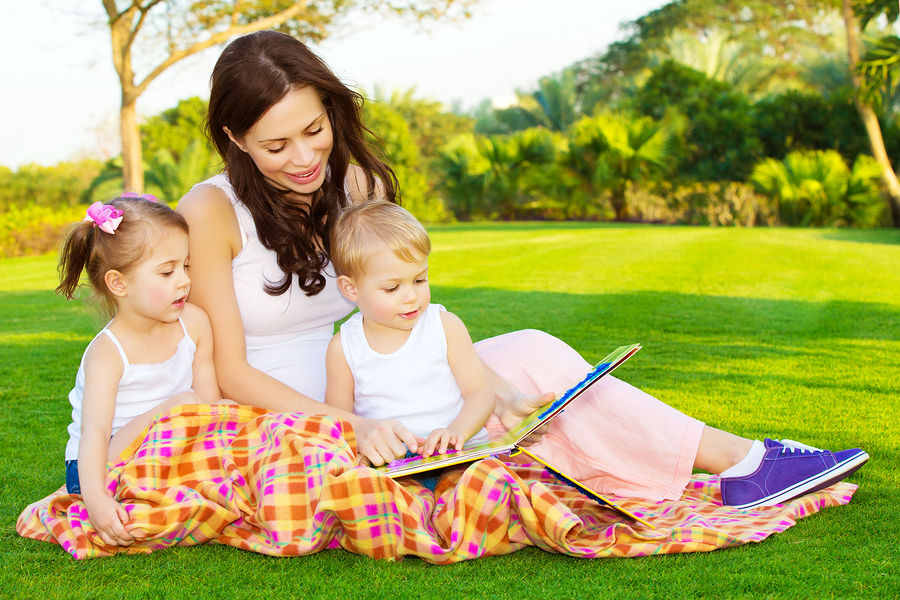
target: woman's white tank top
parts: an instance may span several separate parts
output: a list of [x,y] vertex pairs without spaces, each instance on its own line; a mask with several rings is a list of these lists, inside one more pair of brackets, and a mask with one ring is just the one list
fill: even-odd
[[326,378],[325,355],[328,344],[334,332],[334,323],[348,315],[356,306],[338,291],[332,265],[325,269],[326,286],[315,296],[306,296],[294,282],[286,293],[278,296],[269,295],[265,290],[266,283],[279,283],[285,275],[277,263],[276,253],[264,247],[259,238],[255,224],[248,208],[236,197],[227,175],[221,173],[197,185],[214,185],[225,193],[235,211],[241,231],[242,249],[232,261],[234,285],[245,334],[249,364],[311,398],[324,402]]
[[[91,344],[102,335],[106,335],[115,345],[123,362],[124,370],[117,389],[116,402],[111,431],[113,435],[134,418],[152,409],[177,394],[192,391],[193,372],[192,366],[196,345],[188,334],[183,321],[179,318],[184,334],[171,357],[161,363],[145,364],[130,364],[121,344],[107,326],[92,340]],[[81,431],[81,420],[85,379],[83,355],[76,377],[76,384],[68,396],[72,408],[72,422],[68,427],[69,436],[65,456],[66,460],[77,460]]]

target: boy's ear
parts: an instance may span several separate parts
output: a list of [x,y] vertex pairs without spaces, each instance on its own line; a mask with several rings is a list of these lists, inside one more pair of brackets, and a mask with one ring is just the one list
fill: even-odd
[[127,296],[127,285],[123,276],[119,271],[111,270],[104,275],[104,282],[111,293],[115,296],[121,298]]
[[357,303],[358,300],[358,294],[354,283],[347,275],[342,275],[337,278],[337,284],[340,291],[347,299]]

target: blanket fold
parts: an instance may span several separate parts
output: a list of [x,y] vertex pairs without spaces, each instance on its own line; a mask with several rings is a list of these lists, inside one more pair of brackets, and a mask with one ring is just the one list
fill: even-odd
[[24,537],[57,543],[77,559],[106,556],[119,552],[146,553],[176,545],[216,543],[276,556],[298,556],[338,547],[373,558],[399,560],[411,555],[439,565],[512,552],[528,546],[584,558],[640,556],[662,553],[707,551],[762,540],[795,524],[797,520],[826,507],[849,503],[856,486],[845,482],[778,506],[742,511],[722,506],[717,476],[695,475],[680,501],[654,503],[621,498],[612,499],[655,525],[652,530],[596,503],[557,481],[539,465],[508,463],[492,458],[444,472],[433,494],[412,479],[392,480],[369,468],[356,467],[355,438],[349,424],[327,416],[267,412],[249,407],[192,405],[165,412],[110,467],[106,486],[130,514],[129,528],[137,541],[130,547],[107,547],[91,527],[80,495],[66,495],[64,487],[25,508],[17,521],[17,532]]

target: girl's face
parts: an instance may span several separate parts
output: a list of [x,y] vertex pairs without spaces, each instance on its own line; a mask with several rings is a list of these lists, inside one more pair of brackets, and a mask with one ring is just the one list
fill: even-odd
[[118,310],[128,310],[142,317],[164,322],[174,322],[181,316],[190,288],[190,279],[187,273],[188,257],[188,236],[182,230],[173,230],[169,235],[159,241],[147,258],[122,278],[125,284],[125,294],[117,299]]
[[290,92],[281,100],[268,109],[241,140],[236,140],[226,128],[226,133],[244,152],[248,153],[262,174],[279,186],[297,193],[307,199],[320,188],[324,180],[328,161],[333,145],[333,132],[327,114],[316,89],[311,85]]

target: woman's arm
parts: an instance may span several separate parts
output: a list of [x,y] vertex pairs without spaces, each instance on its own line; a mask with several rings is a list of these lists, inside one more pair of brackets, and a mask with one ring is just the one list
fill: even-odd
[[213,404],[223,399],[219,390],[213,358],[213,346],[212,331],[208,316],[200,307],[187,303],[182,314],[188,333],[195,343],[196,347],[192,366],[193,376],[191,389],[207,403]]
[[358,450],[374,464],[379,465],[405,453],[404,442],[411,448],[416,448],[415,436],[397,421],[378,421],[360,419],[348,411],[326,405],[302,394],[249,364],[247,360],[245,335],[235,292],[231,261],[242,248],[241,233],[234,210],[224,193],[213,186],[199,186],[182,198],[177,209],[186,219],[190,228],[190,266],[191,284],[190,301],[206,311],[210,321],[214,341],[213,360],[221,395],[242,404],[259,406],[274,412],[303,412],[309,414],[327,414],[351,423],[356,433]]
[[332,339],[329,344],[326,355],[327,382],[325,400],[326,404],[352,412],[354,405],[354,383],[353,376],[342,350],[340,331]]
[[135,541],[125,527],[129,520],[128,512],[107,493],[105,486],[108,447],[112,428],[118,385],[124,370],[124,365],[117,349],[107,336],[102,335],[92,343],[86,352],[84,360],[85,384],[82,402],[81,431],[78,456],[78,470],[83,500],[91,523],[105,544],[113,546],[129,546]]

